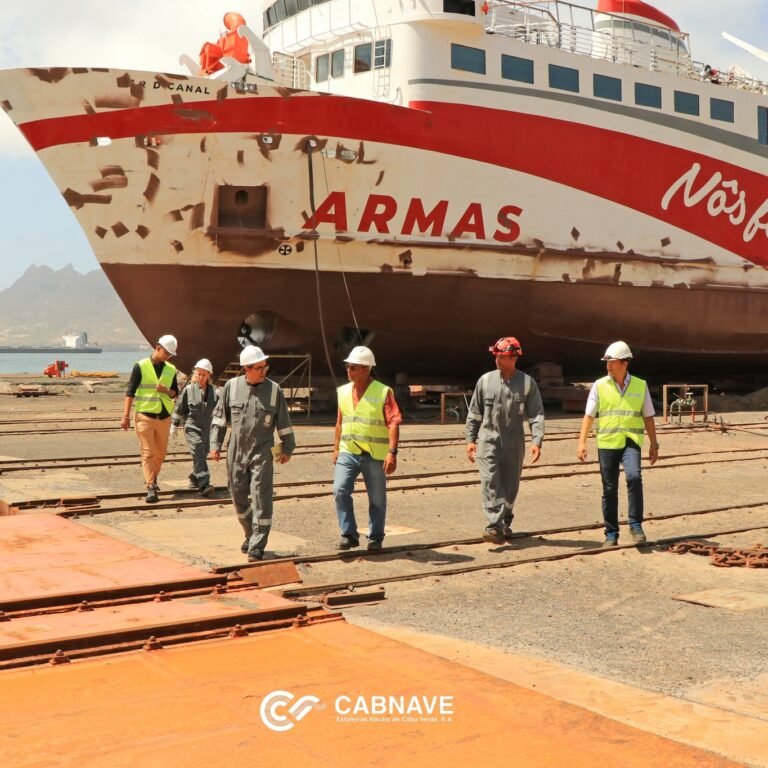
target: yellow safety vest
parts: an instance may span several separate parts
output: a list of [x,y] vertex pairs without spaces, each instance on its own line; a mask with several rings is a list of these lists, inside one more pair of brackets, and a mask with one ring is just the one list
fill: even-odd
[[596,432],[598,448],[620,449],[625,447],[627,438],[633,441],[640,447],[644,444],[645,426],[642,412],[647,386],[646,382],[632,375],[624,394],[620,393],[616,384],[611,377],[607,376],[597,382],[597,390],[599,402],[598,424]]
[[340,451],[359,455],[364,451],[370,454],[374,459],[382,461],[387,457],[389,442],[389,433],[384,417],[384,405],[390,388],[373,379],[355,407],[353,403],[353,386],[352,382],[338,388],[338,401],[342,419],[342,428],[340,446]]
[[170,389],[177,370],[172,364],[166,362],[159,380],[150,357],[139,361],[141,376],[141,381],[136,391],[134,405],[137,413],[160,414],[164,406],[169,415],[173,412],[174,402],[168,395],[158,392],[155,387],[159,383]]

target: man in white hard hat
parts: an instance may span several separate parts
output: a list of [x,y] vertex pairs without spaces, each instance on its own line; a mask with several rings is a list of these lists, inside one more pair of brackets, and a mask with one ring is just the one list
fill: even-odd
[[289,460],[296,445],[286,400],[278,384],[266,377],[269,366],[268,357],[259,347],[248,345],[240,353],[240,363],[244,369],[244,375],[229,380],[225,385],[213,414],[210,441],[211,457],[218,462],[228,423],[231,424],[231,434],[227,450],[227,463],[229,487],[234,507],[245,535],[241,550],[252,561],[262,560],[271,528],[273,512],[273,449],[276,431],[282,445],[277,461],[282,464]]
[[522,356],[521,344],[514,336],[500,338],[489,350],[495,359],[496,369],[483,375],[477,382],[468,411],[465,436],[467,456],[470,462],[476,463],[480,472],[482,504],[486,519],[486,527],[482,537],[485,542],[501,545],[512,539],[513,510],[518,492],[525,456],[524,422],[528,422],[531,433],[530,463],[539,461],[545,430],[545,419],[542,401],[538,387],[532,377],[516,368],[518,359]]
[[587,454],[586,440],[597,416],[599,422],[596,430],[599,461],[603,488],[602,507],[605,529],[604,547],[617,546],[619,537],[618,512],[618,486],[620,465],[624,468],[628,493],[628,516],[631,537],[636,544],[647,541],[642,525],[644,517],[641,465],[641,451],[646,431],[650,440],[649,459],[652,465],[657,461],[659,448],[656,435],[654,418],[655,412],[645,380],[629,374],[629,365],[633,355],[629,347],[623,340],[609,345],[601,359],[605,361],[608,375],[596,381],[591,388],[578,442],[577,455],[580,461],[585,461]]
[[212,379],[213,369],[211,362],[207,359],[201,359],[195,364],[193,373],[177,400],[172,417],[171,438],[182,423],[186,441],[193,458],[193,472],[189,475],[190,489],[198,491],[201,496],[209,497],[215,490],[210,482],[210,475],[207,459],[210,448],[210,434],[212,414],[218,399]]
[[338,388],[338,411],[332,459],[335,465],[333,491],[341,538],[337,546],[341,551],[359,547],[359,534],[354,513],[352,494],[355,480],[362,472],[369,502],[368,550],[380,550],[385,533],[386,505],[386,477],[396,470],[399,438],[399,427],[402,417],[392,389],[372,377],[372,368],[376,365],[373,352],[366,346],[356,346],[344,361],[349,383]]
[[140,443],[142,469],[147,490],[145,503],[156,503],[158,499],[157,479],[166,455],[171,423],[170,419],[178,390],[177,379],[177,369],[169,361],[177,352],[177,339],[171,335],[163,335],[158,340],[150,357],[144,358],[134,365],[126,391],[121,427],[124,431],[130,427],[130,410],[135,406],[134,427]]

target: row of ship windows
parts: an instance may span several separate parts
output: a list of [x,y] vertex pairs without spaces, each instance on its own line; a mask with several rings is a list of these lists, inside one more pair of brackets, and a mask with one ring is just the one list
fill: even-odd
[[[355,74],[391,66],[392,48],[392,39],[386,39],[354,46],[352,69]],[[336,78],[343,77],[345,73],[345,50],[342,48],[327,54],[318,55],[315,61],[315,79],[317,83],[327,81],[329,77]]]
[[[268,30],[279,23],[315,5],[322,5],[330,0],[277,0],[263,12],[263,22],[264,30]],[[475,16],[475,0],[444,0],[443,7],[444,12],[470,15]]]
[[[486,51],[457,44],[451,44],[451,68],[486,75]],[[534,62],[529,59],[503,54],[501,58],[501,78],[532,84],[534,83]],[[549,87],[576,93],[580,91],[579,70],[554,64],[548,64]],[[622,102],[622,80],[594,73],[593,78],[593,94],[597,97]],[[641,83],[634,83],[634,103],[642,106],[660,109],[662,105],[662,89],[657,86]],[[700,116],[700,97],[696,94],[674,90],[674,109],[677,113],[696,116]],[[734,105],[732,101],[712,97],[709,101],[710,119],[731,123],[735,122]]]

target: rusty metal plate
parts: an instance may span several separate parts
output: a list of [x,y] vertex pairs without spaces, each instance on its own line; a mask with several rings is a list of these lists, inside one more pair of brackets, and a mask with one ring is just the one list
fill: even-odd
[[745,590],[720,588],[711,589],[685,595],[675,596],[674,599],[708,607],[724,608],[732,611],[741,612],[761,608],[768,607],[768,593],[759,593]]
[[102,597],[153,592],[163,589],[177,589],[210,586],[223,583],[224,579],[81,526],[77,522],[46,513],[0,517],[0,609],[62,604],[92,597],[97,594]]
[[152,636],[161,637],[189,633],[222,626],[231,627],[238,623],[249,624],[297,616],[305,611],[304,606],[272,594],[253,589],[229,594],[213,594],[176,598],[97,608],[84,611],[78,610],[9,618],[0,622],[0,660],[4,660],[38,655],[63,650],[99,647],[140,638],[144,640]]
[[242,567],[240,574],[244,582],[263,588],[280,585],[302,583],[302,578],[299,573],[294,562],[288,561],[268,562],[254,566]]
[[[342,622],[333,622],[231,639],[0,674],[0,702],[8,702],[0,719],[0,765],[28,768],[60,762],[97,768],[118,765],[164,768],[170,765],[248,767],[255,765],[350,768],[359,766],[441,768],[468,766],[530,768],[616,766],[639,768],[673,765],[677,768],[736,768],[735,762],[653,735]],[[385,712],[376,714],[379,705],[373,697],[383,697]]]

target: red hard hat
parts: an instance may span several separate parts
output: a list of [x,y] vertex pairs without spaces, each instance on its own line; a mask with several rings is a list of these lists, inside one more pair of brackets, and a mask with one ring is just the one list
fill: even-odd
[[510,355],[517,357],[523,356],[522,350],[519,341],[514,337],[502,337],[493,346],[489,347],[489,351],[495,356]]

